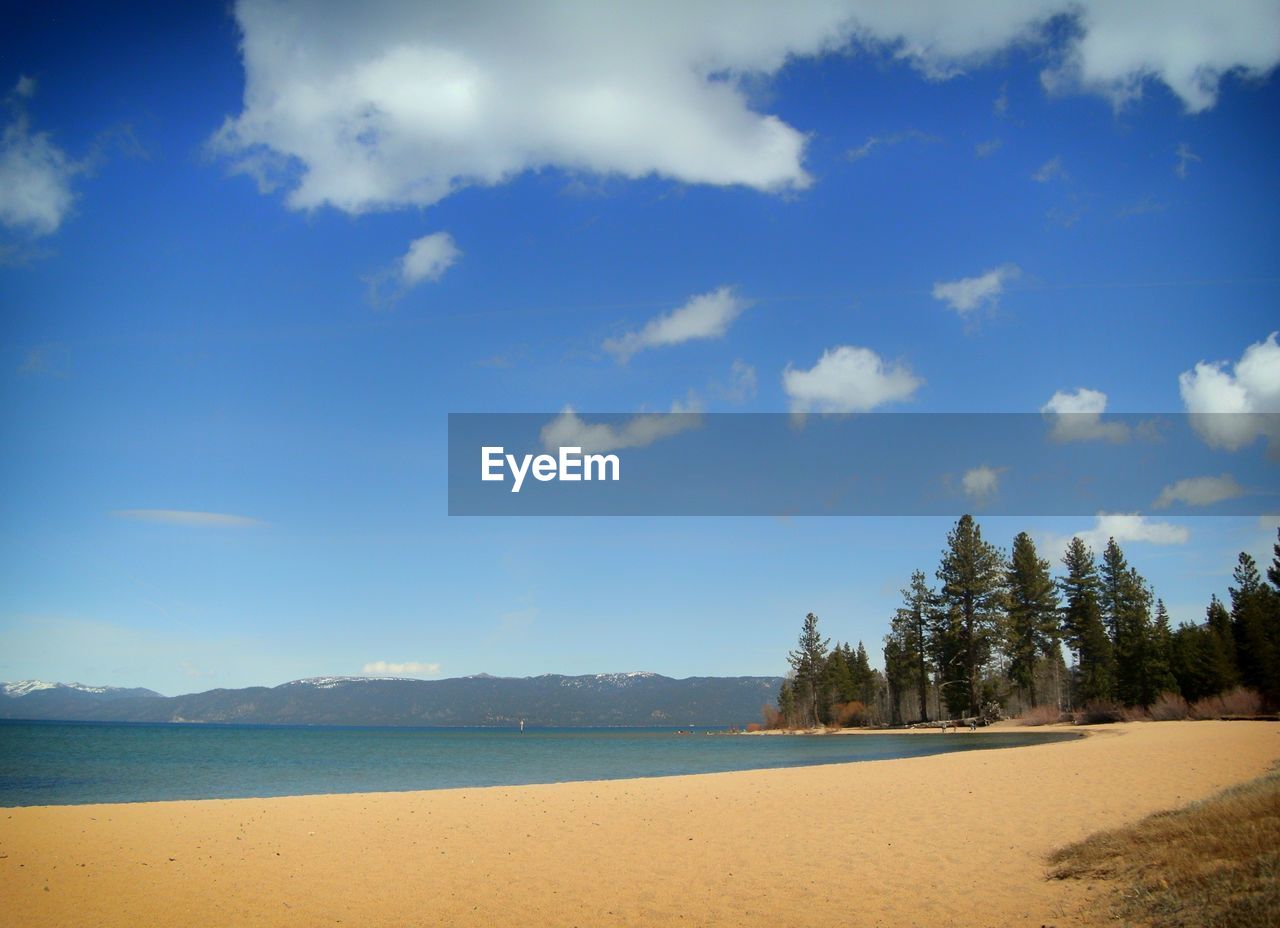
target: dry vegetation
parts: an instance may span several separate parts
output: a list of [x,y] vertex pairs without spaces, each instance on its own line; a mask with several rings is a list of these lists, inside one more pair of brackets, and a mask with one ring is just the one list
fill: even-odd
[[1052,878],[1098,880],[1112,885],[1114,892],[1110,895],[1111,917],[1127,924],[1160,926],[1166,928],[1271,928],[1280,922],[1280,775],[1279,771],[1183,809],[1154,815],[1132,826],[1100,833],[1055,852],[1050,858]]
[[1027,710],[1016,719],[1020,725],[1035,726],[1064,722],[1079,724],[1100,724],[1129,721],[1150,721],[1228,719],[1248,719],[1264,717],[1265,703],[1256,691],[1238,687],[1220,695],[1189,703],[1178,694],[1163,693],[1150,708],[1127,707],[1113,701],[1094,701],[1073,712],[1059,712],[1055,707],[1039,706]]

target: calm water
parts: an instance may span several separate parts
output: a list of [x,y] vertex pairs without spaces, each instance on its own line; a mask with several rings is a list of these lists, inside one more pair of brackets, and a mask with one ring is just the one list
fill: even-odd
[[375,791],[393,791],[658,776],[909,757],[960,750],[1003,748],[1075,737],[1070,734],[963,734],[927,737],[889,734],[872,737],[736,737],[676,734],[668,729],[556,729],[516,731],[485,729],[415,729],[116,724],[0,721],[0,806],[251,797]]

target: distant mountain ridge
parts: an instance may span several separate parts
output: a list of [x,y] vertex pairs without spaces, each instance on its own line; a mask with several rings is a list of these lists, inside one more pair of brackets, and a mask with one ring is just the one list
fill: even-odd
[[693,677],[679,680],[646,671],[573,676],[552,674],[523,678],[497,677],[485,674],[441,680],[376,677],[324,676],[291,681],[278,686],[223,689],[166,698],[150,690],[44,683],[34,680],[0,684],[0,719],[92,721],[406,726],[515,726],[523,719],[530,726],[690,726],[721,727],[758,721],[764,704],[775,701],[781,677]]

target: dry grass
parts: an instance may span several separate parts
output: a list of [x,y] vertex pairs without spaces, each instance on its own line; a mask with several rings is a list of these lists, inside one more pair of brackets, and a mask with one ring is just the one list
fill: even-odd
[[1155,814],[1130,827],[1100,833],[1056,852],[1050,858],[1052,878],[1100,880],[1113,886],[1111,917],[1127,924],[1182,928],[1269,928],[1280,923],[1280,771],[1179,810]]

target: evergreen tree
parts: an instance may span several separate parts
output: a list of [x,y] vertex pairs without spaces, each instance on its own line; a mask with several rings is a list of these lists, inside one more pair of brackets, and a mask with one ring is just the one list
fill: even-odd
[[1078,700],[1082,703],[1114,699],[1114,658],[1110,639],[1103,624],[1099,600],[1099,581],[1092,550],[1078,537],[1072,537],[1063,560],[1068,574],[1058,582],[1063,596],[1062,623],[1068,644],[1076,654]]
[[912,575],[909,587],[902,590],[903,604],[896,612],[891,622],[890,636],[896,643],[897,652],[894,659],[902,661],[908,677],[901,681],[904,691],[909,682],[914,684],[919,704],[919,720],[928,722],[928,689],[930,666],[927,644],[931,614],[936,607],[936,594],[928,585],[923,571],[916,570]]
[[857,686],[854,679],[852,653],[847,643],[835,647],[828,656],[826,678],[829,691],[836,702],[848,702],[856,698]]
[[1224,680],[1222,692],[1239,683],[1239,672],[1234,634],[1230,614],[1214,593],[1206,612],[1206,625],[1214,640],[1213,652],[1215,676]]
[[857,699],[869,707],[876,702],[878,688],[878,681],[876,672],[871,668],[868,655],[863,644],[860,640],[854,656],[852,667]]
[[1277,592],[1280,592],[1280,526],[1277,530],[1278,541],[1273,545],[1273,561],[1267,572],[1268,579]]
[[1162,599],[1157,599],[1154,624],[1151,634],[1146,677],[1148,686],[1144,705],[1152,705],[1161,694],[1178,691],[1178,684],[1172,670],[1173,652],[1173,633],[1168,612]]
[[1152,692],[1151,669],[1151,607],[1153,595],[1143,579],[1132,567],[1120,580],[1120,598],[1117,603],[1115,656],[1117,697],[1126,705],[1147,707],[1153,702],[1156,694]]
[[1038,557],[1033,540],[1023,531],[1014,540],[1007,577],[1008,591],[1008,615],[1005,649],[1009,657],[1009,677],[1012,682],[1027,693],[1030,706],[1039,705],[1035,684],[1036,660],[1041,656],[1051,656],[1060,646],[1057,591],[1050,574],[1049,562]]
[[1256,563],[1249,554],[1241,552],[1233,577],[1236,586],[1229,588],[1231,603],[1231,626],[1241,683],[1256,690],[1270,703],[1280,703],[1280,667],[1269,627],[1272,608],[1272,591],[1263,584]]
[[914,672],[914,662],[910,655],[906,654],[898,638],[891,632],[884,641],[885,674],[890,706],[890,723],[895,726],[903,723],[901,706],[904,695],[911,686]]
[[995,546],[983,541],[980,528],[969,514],[962,516],[948,536],[948,548],[944,550],[937,576],[941,583],[940,598],[949,619],[946,630],[953,638],[954,660],[959,661],[967,690],[965,701],[968,712],[975,715],[981,711],[981,671],[989,659],[993,643],[999,639],[1005,613],[1005,564],[1002,556]]
[[1117,542],[1111,536],[1104,550],[1099,575],[1098,598],[1104,624],[1114,647],[1119,647],[1122,636],[1120,625],[1122,615],[1128,605],[1129,590],[1127,582],[1129,567]]
[[824,680],[829,643],[829,639],[822,638],[817,628],[818,618],[810,612],[805,619],[798,640],[798,649],[789,653],[788,660],[794,674],[794,683],[798,713],[806,727],[816,726],[822,721],[826,708]]
[[788,679],[783,682],[780,689],[778,700],[779,713],[782,719],[783,725],[789,728],[797,727],[798,723],[794,680]]

